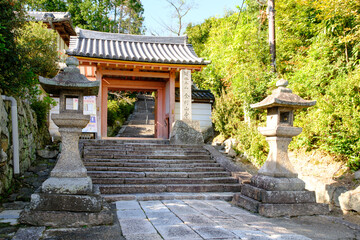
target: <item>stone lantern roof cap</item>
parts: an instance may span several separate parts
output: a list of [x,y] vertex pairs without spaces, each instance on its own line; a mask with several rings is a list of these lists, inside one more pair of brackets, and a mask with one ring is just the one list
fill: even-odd
[[47,93],[52,94],[59,95],[60,91],[67,90],[78,91],[83,92],[83,96],[96,96],[98,93],[100,82],[98,81],[89,81],[85,76],[80,73],[80,69],[77,68],[79,62],[77,58],[73,57],[68,57],[66,60],[67,67],[53,78],[50,79],[39,76],[40,83],[43,88]]
[[286,88],[288,84],[288,81],[281,79],[276,83],[277,89],[275,89],[271,95],[267,97],[262,101],[258,103],[252,104],[250,106],[255,109],[267,109],[273,107],[288,107],[294,109],[304,108],[316,105],[316,101],[309,100],[305,100],[299,96],[295,94],[293,94],[291,89],[287,88]]

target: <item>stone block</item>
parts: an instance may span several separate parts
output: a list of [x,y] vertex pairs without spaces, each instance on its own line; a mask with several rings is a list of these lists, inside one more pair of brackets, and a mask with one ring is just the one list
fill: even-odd
[[239,206],[248,210],[252,212],[258,212],[258,207],[259,209],[260,202],[245,196],[241,194],[235,194],[232,201],[233,204]]
[[102,197],[95,195],[92,196],[88,195],[79,195],[57,194],[35,193],[31,195],[31,203],[30,207],[32,210],[43,211],[60,211],[83,212],[100,212],[102,208],[103,202]]
[[359,170],[355,172],[354,177],[356,179],[360,179],[360,170]]
[[41,150],[37,150],[37,154],[41,157],[47,159],[56,158],[59,153],[57,150],[39,149]]
[[51,177],[45,181],[42,185],[42,192],[53,194],[51,193],[58,194],[92,194],[92,182],[90,177],[78,178],[61,178]]
[[316,201],[315,192],[311,191],[268,191],[252,186],[248,184],[244,184],[242,187],[241,192],[244,195],[261,202],[266,203],[315,203]]
[[360,212],[360,186],[355,189],[351,191],[347,191],[347,192],[341,194],[339,198],[339,202],[340,206],[343,211],[343,212],[352,211]]
[[256,175],[251,178],[251,185],[260,188],[270,191],[301,191],[305,190],[305,182],[298,178],[278,178],[260,175]]
[[21,228],[17,231],[15,235],[12,239],[15,240],[39,240],[42,236],[42,235],[46,228],[44,227],[29,227],[27,228]]
[[199,121],[179,120],[177,120],[173,125],[172,130],[170,136],[170,142],[171,144],[188,145],[196,145],[203,144],[204,140],[202,134],[201,135],[200,125]]
[[260,204],[259,207],[259,214],[266,217],[274,217],[289,216],[287,217],[296,216],[301,216],[320,215],[324,215],[329,213],[329,208],[327,204],[315,203],[302,203],[298,204]]
[[99,212],[94,213],[90,212],[79,212],[57,211],[37,211],[26,209],[20,214],[20,223],[38,226],[61,227],[75,227],[104,225],[108,225],[112,224],[114,220],[113,215],[110,209],[105,207]]

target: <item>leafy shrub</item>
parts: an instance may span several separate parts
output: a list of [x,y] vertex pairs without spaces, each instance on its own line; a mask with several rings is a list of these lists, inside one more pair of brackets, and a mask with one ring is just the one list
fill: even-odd
[[56,101],[53,99],[47,96],[42,99],[43,100],[37,99],[32,100],[30,107],[31,105],[31,107],[34,111],[36,115],[37,124],[38,128],[42,128],[42,127],[46,126],[47,118],[50,111],[52,107],[56,105]]
[[254,165],[261,166],[266,159],[268,151],[268,145],[265,140],[265,139],[258,131],[256,122],[245,121],[244,112],[244,104],[242,104],[241,100],[234,96],[232,90],[226,94],[224,90],[221,95],[216,98],[216,101],[212,116],[215,128],[218,131],[226,138],[232,137],[236,139],[238,143],[234,148],[237,152],[246,156]]
[[108,102],[108,118],[107,122],[108,126],[108,136],[112,137],[116,135],[119,131],[121,127],[126,120],[133,111],[134,109],[134,104],[136,100],[132,94],[124,96],[119,95],[115,97],[116,98],[110,96]]
[[202,24],[188,27],[187,34],[197,54],[212,61],[202,72],[194,74],[194,81],[202,88],[210,88],[216,95],[216,104],[213,113],[213,120],[216,128],[223,136],[237,138],[239,142],[236,150],[253,157],[255,163],[262,164],[267,152],[267,144],[256,129],[257,125],[265,123],[264,113],[250,109],[249,104],[258,102],[270,93],[277,79],[284,78],[290,81],[289,88],[305,99],[318,100],[314,107],[296,111],[294,125],[303,128],[303,132],[292,141],[290,149],[304,148],[308,150],[321,149],[334,156],[334,159],[342,159],[353,170],[360,169],[360,13],[360,2],[351,0],[326,0],[322,1],[304,0],[278,0],[276,6],[277,18],[276,22],[277,46],[277,77],[269,73],[269,48],[267,40],[268,23],[266,17],[266,7],[259,7],[256,0],[245,0],[245,9],[240,9],[239,13],[231,13],[223,18],[210,18]]

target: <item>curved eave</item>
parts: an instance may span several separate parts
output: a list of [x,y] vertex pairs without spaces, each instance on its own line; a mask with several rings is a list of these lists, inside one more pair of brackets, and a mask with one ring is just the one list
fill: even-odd
[[123,60],[119,60],[102,58],[88,57],[81,56],[68,54],[69,56],[73,56],[77,58],[80,61],[87,61],[96,63],[99,62],[105,62],[117,64],[127,64],[132,65],[130,64],[139,65],[150,66],[154,65],[169,66],[176,68],[178,67],[183,68],[192,68],[201,69],[206,66],[211,62],[209,61],[204,61],[207,63],[201,64],[192,64],[172,63],[152,62],[133,61]]
[[282,99],[274,98],[270,100],[268,100],[267,98],[261,102],[255,104],[251,104],[250,107],[256,109],[266,109],[274,107],[289,107],[294,109],[298,109],[310,107],[315,105],[316,103],[316,101],[308,101],[304,100],[301,102],[295,102],[287,101]]
[[98,93],[100,82],[98,81],[93,81],[67,84],[66,82],[59,82],[55,80],[46,78],[40,76],[39,78],[40,84],[45,91],[46,92],[50,94],[52,94],[59,95],[61,91],[67,90],[74,91],[82,91],[85,97],[86,96],[96,96]]

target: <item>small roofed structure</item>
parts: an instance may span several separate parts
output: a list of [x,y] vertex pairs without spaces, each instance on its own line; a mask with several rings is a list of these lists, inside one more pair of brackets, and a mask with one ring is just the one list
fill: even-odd
[[69,57],[66,61],[67,67],[58,73],[55,77],[50,79],[39,76],[40,83],[43,89],[48,93],[55,95],[59,95],[61,91],[65,89],[69,91],[77,91],[82,90],[84,96],[88,96],[97,95],[99,88],[99,81],[89,81],[85,76],[81,74],[79,69],[77,67],[79,64],[78,60],[74,57]]
[[[100,90],[96,104],[96,115],[97,137],[102,138],[107,138],[107,100],[109,91],[148,91],[156,93],[155,102],[156,106],[155,115],[155,137],[160,138],[168,138],[175,120],[182,120],[182,111],[187,108],[186,116],[191,116],[200,112],[205,114],[197,118],[206,119],[207,123],[202,125],[204,129],[211,124],[211,106],[212,98],[211,93],[196,90],[192,93],[178,95],[180,103],[176,103],[175,88],[181,88],[181,84],[185,81],[181,76],[186,76],[186,81],[191,83],[191,72],[200,71],[210,62],[197,56],[191,44],[187,42],[187,36],[165,37],[136,35],[100,32],[76,28],[77,36],[71,36],[69,48],[66,53],[79,59],[81,72],[90,80],[100,80]],[[200,104],[194,107],[194,112],[189,105]],[[188,74],[180,74],[186,70]],[[185,108],[184,103],[189,104]],[[191,87],[186,89],[191,91]]]
[[47,25],[49,29],[53,29],[57,31],[59,35],[66,45],[69,46],[71,36],[76,36],[76,33],[74,28],[72,24],[71,17],[69,12],[46,12],[30,11],[32,12],[27,12],[29,22],[30,21],[41,21]]
[[296,109],[314,106],[316,103],[316,101],[306,100],[302,99],[299,95],[293,94],[291,89],[287,88],[285,88],[289,85],[287,80],[281,79],[275,84],[278,88],[274,90],[272,94],[260,102],[255,104],[251,104],[251,108],[258,109],[267,109],[273,107],[290,107],[294,109]]

